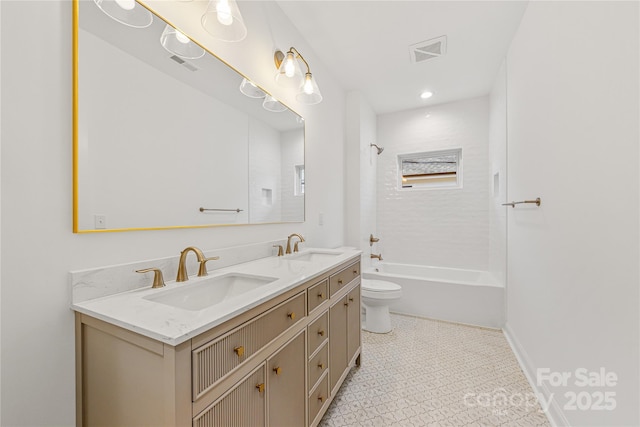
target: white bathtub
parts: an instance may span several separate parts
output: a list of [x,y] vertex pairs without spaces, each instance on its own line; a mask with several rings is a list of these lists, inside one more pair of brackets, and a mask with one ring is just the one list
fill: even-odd
[[403,297],[390,305],[390,311],[400,313],[493,328],[502,328],[504,319],[504,289],[489,272],[394,263],[381,262],[375,264],[372,269],[363,273],[363,278],[391,281],[401,285],[403,289]]

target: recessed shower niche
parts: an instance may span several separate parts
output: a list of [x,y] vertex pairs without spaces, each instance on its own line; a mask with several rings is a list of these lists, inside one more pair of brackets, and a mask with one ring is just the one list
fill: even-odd
[[[121,24],[103,13],[92,1],[74,1],[74,56],[77,61],[75,72],[74,145],[74,232],[106,231],[96,229],[95,215],[102,215],[107,230],[117,230],[212,226],[216,225],[304,221],[304,195],[296,193],[291,171],[304,162],[304,120],[289,108],[277,113],[263,109],[262,100],[246,96],[238,90],[245,77],[210,53],[195,59],[182,58],[165,50],[159,41],[168,23],[155,14],[151,25],[145,28],[134,28]],[[262,204],[262,188],[272,189],[272,204],[267,209]]]

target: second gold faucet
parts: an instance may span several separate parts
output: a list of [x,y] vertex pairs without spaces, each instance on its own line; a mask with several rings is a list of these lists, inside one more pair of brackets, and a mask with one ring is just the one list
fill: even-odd
[[198,277],[207,276],[206,263],[211,260],[216,260],[220,258],[218,256],[206,258],[201,250],[195,247],[191,246],[184,249],[181,253],[178,266],[178,271],[177,275],[176,282],[183,282],[188,280],[188,276],[186,266],[186,262],[187,256],[190,251],[194,252],[200,265],[199,266]]
[[305,241],[305,240],[300,234],[294,233],[290,235],[289,235],[287,240],[287,244],[285,253],[287,254],[291,254],[292,253],[291,246],[291,240],[294,236],[299,238],[299,242],[296,242],[294,246],[293,252],[298,252],[298,244]]

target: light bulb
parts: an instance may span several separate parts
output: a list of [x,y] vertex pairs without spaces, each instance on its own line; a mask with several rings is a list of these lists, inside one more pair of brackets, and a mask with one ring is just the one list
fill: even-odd
[[135,0],[115,0],[115,3],[121,8],[125,10],[132,10],[135,6]]
[[285,61],[285,65],[284,69],[285,71],[285,75],[288,77],[293,77],[295,74],[295,60],[294,56],[292,52],[288,52]]
[[303,89],[304,93],[309,94],[313,94],[314,90],[310,73],[307,73],[305,77],[305,84],[304,82]]
[[176,29],[175,30],[175,35],[177,40],[181,43],[186,44],[190,42],[190,39],[181,32]]
[[231,8],[229,4],[228,0],[219,0],[216,4],[217,20],[222,24],[228,26],[233,23],[233,18],[231,12]]

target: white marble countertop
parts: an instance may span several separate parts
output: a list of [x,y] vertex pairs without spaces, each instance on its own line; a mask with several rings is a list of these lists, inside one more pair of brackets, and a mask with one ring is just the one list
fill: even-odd
[[[123,328],[174,346],[182,343],[212,328],[317,276],[352,258],[359,257],[361,251],[351,248],[327,249],[308,248],[296,254],[279,257],[273,256],[231,266],[210,272],[206,277],[190,276],[188,281],[179,283],[174,281],[166,282],[166,287],[158,289],[147,287],[77,303],[72,303],[72,309]],[[276,280],[251,291],[227,299],[223,302],[198,311],[183,309],[149,300],[144,298],[176,289],[189,287],[206,280],[231,273],[277,278]],[[310,261],[303,261],[295,258],[314,252],[326,252],[338,255]]]

